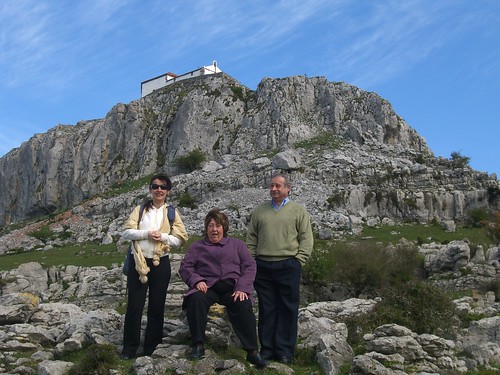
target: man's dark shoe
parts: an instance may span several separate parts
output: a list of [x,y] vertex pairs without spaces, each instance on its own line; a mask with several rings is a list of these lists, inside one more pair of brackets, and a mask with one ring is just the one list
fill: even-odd
[[291,364],[291,358],[290,358],[286,356],[279,356],[278,358],[277,356],[277,361],[280,363],[288,365],[289,364]]
[[204,346],[202,344],[198,344],[194,346],[193,346],[189,355],[189,359],[192,360],[198,360],[202,358],[205,354]]
[[268,362],[256,351],[249,351],[247,355],[247,361],[256,366],[257,367],[263,367],[267,366]]
[[134,358],[135,356],[134,354],[126,352],[122,352],[120,355],[120,359],[125,360],[129,360]]
[[272,360],[274,357],[274,355],[271,351],[271,353],[263,351],[261,351],[260,354],[260,356],[264,359],[268,361]]

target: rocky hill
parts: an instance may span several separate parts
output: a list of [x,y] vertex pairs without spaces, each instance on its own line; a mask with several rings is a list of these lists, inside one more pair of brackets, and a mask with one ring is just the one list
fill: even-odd
[[[187,191],[203,213],[213,205],[237,208],[244,222],[247,211],[268,194],[263,189],[272,171],[280,170],[291,175],[293,182],[292,196],[308,206],[318,230],[332,231],[349,229],[365,222],[400,221],[465,221],[470,210],[479,207],[500,208],[499,183],[496,176],[475,171],[465,164],[452,160],[434,157],[425,140],[398,115],[387,101],[377,95],[348,84],[301,76],[262,80],[256,91],[250,90],[228,75],[223,73],[179,82],[156,91],[140,100],[114,106],[103,119],[83,121],[74,126],[58,125],[43,134],[38,134],[0,159],[0,226],[38,217],[72,207],[105,192],[117,184],[138,179],[156,171],[167,171],[175,180],[174,200]],[[202,151],[208,159],[203,169],[192,173],[183,173],[173,162],[195,150]],[[185,213],[192,222],[199,220],[199,211]],[[128,210],[135,200],[112,208]]]
[[[74,126],[58,125],[44,134],[38,134],[0,159],[0,223],[5,229],[0,237],[0,254],[31,249],[43,250],[66,243],[116,243],[119,251],[126,247],[119,234],[129,211],[148,193],[145,182],[123,191],[115,186],[141,180],[156,171],[165,171],[173,176],[172,202],[178,206],[190,235],[200,235],[205,212],[217,205],[231,217],[231,231],[245,231],[252,207],[269,198],[266,184],[274,170],[289,174],[292,180],[292,198],[307,206],[319,237],[328,239],[367,225],[438,221],[450,227],[466,220],[474,209],[500,210],[500,186],[496,176],[473,170],[461,160],[435,158],[422,137],[399,117],[386,100],[348,84],[328,82],[325,78],[294,77],[263,80],[254,92],[223,73],[179,82],[131,103],[116,105],[104,119],[83,121]],[[45,269],[38,263],[27,263],[14,270],[0,272],[0,373],[21,373],[64,374],[73,364],[56,360],[61,353],[70,352],[90,343],[121,345],[122,316],[118,312],[126,293],[125,280],[120,268],[62,266]],[[301,348],[313,350],[324,374],[340,374],[342,365],[350,365],[350,374],[392,374],[459,373],[500,364],[500,307],[493,292],[479,293],[453,301],[458,309],[479,317],[453,341],[433,335],[418,334],[396,324],[383,325],[364,337],[365,354],[355,356],[347,341],[346,317],[366,314],[380,301],[360,298],[310,303],[306,285],[302,285],[304,300],[299,323]],[[499,283],[500,247],[470,249],[468,241],[458,241],[447,244],[424,244],[419,247],[429,281],[449,291],[475,289],[480,285]],[[174,273],[167,300],[170,316],[165,325],[163,343],[152,357],[138,357],[133,364],[135,374],[163,374],[169,369],[179,369],[177,373],[244,373],[246,365],[236,360],[221,360],[211,351],[205,360],[194,365],[185,359],[187,327],[179,307],[185,287],[175,273],[182,255],[172,254]],[[212,342],[225,346],[238,345],[223,314],[215,314],[207,334]],[[174,162],[196,149],[207,155],[201,168],[187,173]],[[29,234],[47,225],[55,235],[48,242]],[[272,364],[275,373],[290,373],[290,368]],[[186,195],[194,200],[189,207],[179,204]],[[20,352],[34,353],[28,358],[17,358]]]

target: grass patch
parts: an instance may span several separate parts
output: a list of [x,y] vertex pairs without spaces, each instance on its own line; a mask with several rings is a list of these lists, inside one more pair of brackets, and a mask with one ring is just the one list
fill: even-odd
[[467,239],[472,243],[483,246],[486,249],[492,245],[494,245],[485,228],[456,227],[456,232],[446,232],[440,225],[421,225],[406,225],[371,227],[364,227],[361,235],[355,236],[351,239],[361,240],[366,239],[377,242],[381,242],[385,245],[398,242],[402,238],[419,243],[429,243],[434,242],[444,244],[451,242],[449,241]]
[[151,178],[152,174],[143,177],[139,179],[131,181],[127,181],[113,185],[110,190],[104,193],[103,196],[105,198],[123,194],[132,191],[136,190],[144,186],[148,185]]
[[[115,264],[123,264],[128,247],[124,247],[123,250],[117,248],[115,243],[104,245],[96,243],[86,243],[82,244],[75,244],[58,247],[46,250],[20,251],[15,253],[0,255],[0,270],[5,271],[17,268],[22,264],[32,262],[40,263],[44,268],[48,268],[52,266],[64,266],[71,265],[84,267],[103,266],[111,269]],[[184,254],[192,242],[202,238],[198,236],[194,236],[189,238],[186,244],[178,248],[172,248],[171,252],[177,254]]]
[[[322,370],[316,360],[316,351],[311,348],[306,349],[296,349],[293,359],[292,365],[286,365],[293,369],[293,374],[300,375],[321,374]],[[268,375],[283,374],[280,371],[268,368],[261,370],[255,368],[246,361],[246,351],[236,347],[234,345],[227,347],[211,347],[209,344],[208,347],[215,352],[217,356],[225,360],[231,359],[235,359],[247,365],[247,370],[246,374],[262,374],[263,372]]]
[[303,148],[308,150],[318,147],[316,146],[324,147],[328,146],[329,149],[338,149],[342,144],[342,140],[338,137],[331,133],[322,133],[312,138],[298,142],[294,143],[293,147],[299,148]]
[[110,269],[113,264],[119,264],[124,261],[125,253],[117,249],[116,244],[101,245],[96,243],[86,243],[84,244],[76,244],[44,250],[27,251],[14,254],[8,254],[0,256],[1,261],[0,266],[0,270],[10,270],[19,267],[19,265],[30,262],[37,262],[46,268],[53,266],[67,265],[71,265],[87,267],[98,266],[104,266]]
[[500,364],[495,364],[497,365],[492,365],[491,368],[479,367],[477,371],[468,372],[470,373],[468,374],[479,375],[498,375],[498,374],[500,371]]

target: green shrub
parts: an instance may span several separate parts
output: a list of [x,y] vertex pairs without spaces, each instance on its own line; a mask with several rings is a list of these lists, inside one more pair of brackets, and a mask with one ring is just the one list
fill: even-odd
[[328,198],[327,197],[327,201],[329,208],[334,209],[339,207],[343,205],[345,201],[345,197],[346,193],[343,191],[338,191],[334,193]]
[[417,272],[421,270],[422,266],[422,262],[418,255],[417,249],[410,245],[401,245],[397,247],[384,247],[374,243],[367,243],[359,242],[352,245],[343,247],[337,250],[333,255],[333,267],[330,271],[334,281],[344,284],[352,288],[357,296],[362,293],[370,295],[376,295],[378,290],[392,285],[411,280]]
[[419,154],[415,157],[414,161],[420,164],[425,165],[427,160],[426,161],[426,156],[425,158],[424,154]]
[[309,369],[311,370],[314,368],[319,371],[320,369],[317,362],[316,357],[316,350],[313,348],[296,348],[293,358],[293,362],[294,366],[311,368]]
[[455,306],[450,297],[441,289],[429,283],[418,281],[412,281],[407,283],[396,284],[393,286],[382,291],[381,295],[382,299],[381,303],[377,305],[374,312],[375,316],[382,324],[391,323],[400,324],[419,334],[427,333],[442,336],[448,336],[459,326],[459,322]]
[[246,97],[245,92],[241,86],[238,86],[230,85],[230,88],[233,93],[233,101],[239,100],[244,102],[246,101]]
[[73,366],[69,372],[70,375],[82,375],[87,374],[106,375],[110,373],[110,369],[113,369],[118,364],[119,360],[115,346],[108,344],[92,344],[86,349],[82,358]]
[[477,375],[498,375],[498,374],[500,370],[500,364],[493,364],[491,368],[487,368],[483,366],[478,367],[477,371],[470,372],[470,374]]
[[312,252],[302,271],[302,277],[304,282],[326,285],[333,281],[332,275],[333,263],[333,259],[334,245],[323,241],[316,241]]
[[103,197],[110,197],[115,196],[129,192],[140,188],[148,184],[150,179],[153,175],[147,175],[139,179],[130,181],[128,179],[124,181],[111,186],[111,189],[103,193]]
[[451,298],[436,286],[422,281],[413,281],[406,283],[395,284],[381,291],[381,300],[371,312],[365,315],[350,317],[346,322],[349,331],[348,340],[356,354],[360,354],[364,351],[363,337],[366,333],[370,333],[380,326],[393,323],[403,326],[418,334],[433,334],[443,337],[451,338],[460,326],[461,322]]
[[384,247],[373,242],[355,242],[351,243],[323,241],[317,240],[312,253],[303,269],[302,275],[304,282],[325,286],[333,283],[345,285],[350,291],[352,295],[377,296],[380,290],[387,287],[409,281],[423,274],[423,260],[419,255],[416,247],[410,244],[401,244],[397,246]]
[[55,233],[54,232],[50,227],[49,225],[44,225],[39,228],[29,233],[28,234],[33,237],[34,237],[41,241],[45,243],[49,240],[54,237]]
[[467,166],[470,160],[470,157],[465,156],[460,153],[461,152],[453,151],[451,154],[451,159],[455,167],[463,167]]
[[181,207],[187,207],[193,209],[197,208],[196,201],[189,193],[190,192],[185,191],[179,198],[179,201],[178,206]]
[[472,209],[469,214],[469,221],[468,219],[469,224],[473,227],[480,227],[487,221],[489,217],[487,207],[479,207],[481,208]]
[[195,170],[200,168],[203,163],[206,159],[205,154],[199,149],[195,149],[190,152],[186,155],[178,158],[173,162],[181,169],[185,171],[191,172]]
[[486,229],[489,234],[492,238],[495,243],[498,243],[500,240],[500,211],[494,211],[492,215],[491,214],[492,217],[490,221],[486,223]]

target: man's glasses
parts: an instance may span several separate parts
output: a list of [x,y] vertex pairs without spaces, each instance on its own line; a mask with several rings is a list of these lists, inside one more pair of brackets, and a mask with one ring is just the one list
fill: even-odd
[[155,190],[159,189],[164,190],[169,190],[170,188],[169,186],[165,185],[151,184],[150,186],[151,190]]

